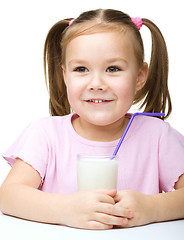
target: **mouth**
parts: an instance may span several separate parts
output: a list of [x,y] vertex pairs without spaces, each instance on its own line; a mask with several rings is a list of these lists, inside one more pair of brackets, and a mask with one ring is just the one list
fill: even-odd
[[90,100],[86,100],[86,102],[98,103],[109,102],[113,100],[109,100],[97,99],[88,99]]
[[98,105],[99,106],[103,106],[113,101],[112,99],[85,99],[87,100],[83,100],[90,105],[94,105],[94,106]]

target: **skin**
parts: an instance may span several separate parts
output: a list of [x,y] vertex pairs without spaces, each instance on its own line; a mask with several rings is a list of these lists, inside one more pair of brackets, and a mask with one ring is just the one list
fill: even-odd
[[[134,53],[133,47],[129,40],[129,36],[125,36],[125,33],[120,34],[116,32],[111,33],[104,33],[80,36],[71,41],[67,46],[66,51],[66,59],[63,68],[65,83],[67,87],[68,98],[72,108],[80,117],[73,121],[73,125],[76,131],[82,136],[88,139],[96,141],[111,141],[119,138],[127,125],[127,121],[124,117],[127,112],[133,103],[135,92],[142,88],[145,83],[147,76],[147,64],[143,63],[142,67],[138,69]],[[88,102],[92,100],[106,100],[106,102],[98,103]]]
[[[78,134],[88,139],[96,141],[112,141],[119,138],[127,125],[127,121],[124,116],[132,104],[135,92],[143,87],[146,81],[148,68],[146,63],[143,63],[141,67],[138,67],[131,42],[131,36],[124,33],[111,32],[80,36],[74,39],[67,45],[66,52],[66,58],[63,67],[65,82],[67,89],[69,101],[73,110],[77,112],[80,117],[76,118],[72,123],[74,128]],[[114,190],[82,191],[67,195],[46,193],[38,190],[41,180],[40,175],[30,166],[24,162],[18,159],[5,180],[0,189],[0,209],[3,213],[18,217],[35,221],[67,225],[78,228],[93,229],[109,229],[114,226],[119,227],[129,227],[143,225],[152,222],[157,222],[175,219],[184,218],[184,176],[182,175],[175,185],[176,191],[152,195],[147,195],[130,190],[118,192]]]

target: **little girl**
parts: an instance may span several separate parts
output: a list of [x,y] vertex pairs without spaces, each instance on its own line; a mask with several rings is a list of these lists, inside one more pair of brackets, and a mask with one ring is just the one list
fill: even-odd
[[[48,83],[50,95],[50,109],[52,117],[45,118],[30,124],[23,132],[4,155],[4,157],[12,167],[11,171],[0,188],[0,210],[6,214],[35,221],[65,225],[79,228],[94,229],[108,229],[115,227],[131,227],[150,223],[184,218],[184,137],[162,119],[151,117],[137,116],[134,120],[119,152],[117,189],[109,190],[105,189],[89,191],[77,191],[76,155],[80,153],[90,155],[112,155],[117,144],[129,121],[131,115],[127,113],[132,104],[140,102],[145,112],[166,112],[165,119],[171,112],[171,103],[167,84],[168,70],[168,64],[167,51],[164,39],[157,26],[147,19],[131,18],[120,11],[99,9],[83,13],[76,19],[65,19],[55,24],[49,32],[45,44],[44,56],[46,77],[48,74]],[[144,50],[140,30],[142,24],[148,27],[152,36],[152,51],[150,64],[144,63]]]

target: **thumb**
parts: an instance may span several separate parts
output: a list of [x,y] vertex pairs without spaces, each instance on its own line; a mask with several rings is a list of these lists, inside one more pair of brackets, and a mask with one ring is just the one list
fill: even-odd
[[112,197],[113,198],[116,196],[117,192],[117,190],[115,189],[100,189],[96,191],[102,193],[103,193],[108,195]]

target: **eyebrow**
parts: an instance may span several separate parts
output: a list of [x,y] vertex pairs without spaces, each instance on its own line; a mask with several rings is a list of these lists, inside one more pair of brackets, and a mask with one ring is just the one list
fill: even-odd
[[[125,64],[129,64],[128,63],[124,58],[120,57],[116,57],[114,58],[107,58],[106,61],[108,63],[121,61],[125,63]],[[81,59],[73,59],[71,60],[70,60],[68,64],[71,65],[69,64],[75,63],[86,64],[88,61]]]
[[111,58],[107,59],[107,62],[113,62],[122,61],[126,63],[127,64],[128,64],[127,60],[121,57],[117,57],[115,58]]
[[70,60],[68,64],[71,65],[69,64],[76,63],[85,64],[87,61],[86,60],[78,59],[74,59]]

